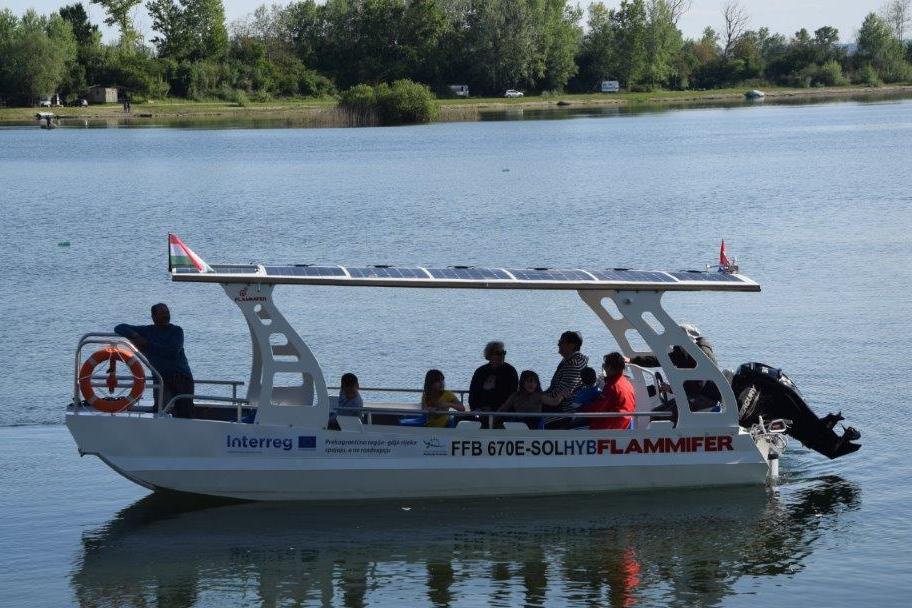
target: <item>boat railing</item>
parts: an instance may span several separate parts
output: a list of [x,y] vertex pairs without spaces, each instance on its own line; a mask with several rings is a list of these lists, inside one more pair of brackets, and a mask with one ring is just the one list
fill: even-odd
[[[232,392],[231,399],[238,399],[237,395],[238,387],[246,385],[244,381],[231,380],[197,379],[194,378],[194,385],[223,386],[230,386]],[[107,375],[95,375],[91,377],[91,386],[94,388],[103,388],[107,386],[106,379]],[[116,388],[127,387],[132,385],[133,376],[116,376],[117,381]],[[151,383],[151,387],[158,388],[155,377],[150,375],[145,377],[146,382]],[[206,396],[199,396],[202,398],[209,398]]]
[[[153,396],[157,390],[159,403],[162,399],[164,386],[161,375],[151,364],[145,356],[134,344],[124,337],[114,333],[100,332],[93,332],[82,335],[78,342],[74,358],[74,370],[73,399],[74,413],[79,413],[79,407],[82,401],[80,397],[80,371],[83,347],[94,344],[103,345],[112,348],[118,348],[123,347],[140,361],[146,369],[150,371],[153,382],[152,386]],[[93,376],[92,381],[97,377]],[[120,385],[118,377],[118,386]]]
[[[205,407],[209,409],[236,409],[236,421],[241,422],[243,418],[243,410],[245,405],[249,405],[249,400],[244,398],[230,397],[226,397],[185,393],[173,396],[164,407],[158,412],[157,416],[165,416],[169,414],[178,400],[187,399],[194,400],[194,407]],[[195,403],[198,399],[207,403]]]
[[[405,388],[377,387],[359,387],[359,392],[388,393],[417,394],[423,394],[423,389]],[[455,393],[459,398],[461,404],[465,405],[465,397],[470,391],[467,389],[445,389],[450,392]],[[329,386],[327,390],[337,391],[342,387],[336,386]]]
[[409,409],[382,407],[368,407],[358,408],[336,408],[335,413],[339,414],[359,417],[365,415],[367,425],[373,425],[373,414],[394,416],[398,418],[405,416],[446,416],[461,419],[476,420],[480,418],[487,418],[489,428],[493,428],[494,419],[506,418],[518,420],[533,419],[537,420],[544,419],[548,420],[567,419],[571,420],[607,418],[632,417],[638,418],[643,417],[662,419],[671,419],[675,415],[671,412],[584,412],[566,411],[532,413],[516,412],[470,411],[446,410],[432,411],[421,409]]
[[[81,357],[83,348],[88,345],[97,344],[114,348],[123,347],[136,357],[150,373],[144,377],[147,384],[145,389],[152,392],[153,396],[158,395],[156,402],[162,402],[164,385],[161,376],[139,349],[125,337],[112,333],[94,332],[83,335],[78,342],[75,357],[74,390],[74,411],[78,414],[81,401],[79,389]],[[209,379],[194,379],[194,385],[215,386],[226,386],[231,388],[231,397],[203,395],[195,395],[196,398],[212,402],[213,408],[223,403],[238,404],[238,420],[242,418],[241,407],[249,401],[238,397],[238,388],[245,385],[245,381]],[[90,377],[90,385],[94,388],[107,388],[108,375],[97,374]],[[129,388],[134,380],[133,375],[117,375],[115,388]],[[125,412],[137,411],[135,402]],[[161,410],[155,415],[161,415],[167,410]],[[169,405],[176,399],[172,398]]]

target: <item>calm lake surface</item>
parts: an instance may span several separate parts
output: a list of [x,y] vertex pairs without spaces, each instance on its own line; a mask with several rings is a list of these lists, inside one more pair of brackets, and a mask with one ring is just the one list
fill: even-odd
[[[0,129],[0,240],[6,273],[0,360],[0,606],[632,606],[907,605],[912,584],[912,467],[908,462],[908,395],[912,369],[909,322],[912,311],[912,102],[886,102],[684,110],[574,119],[460,123],[381,129]],[[677,319],[695,322],[713,341],[722,366],[760,360],[785,368],[819,413],[840,410],[863,434],[861,452],[833,462],[792,443],[779,485],[767,488],[514,500],[380,503],[360,506],[224,505],[151,496],[91,458],[79,458],[61,420],[72,391],[73,348],[80,334],[124,322],[145,323],[150,303],[166,301],[187,336],[187,350],[196,378],[247,379],[250,343],[240,315],[218,287],[168,282],[165,234],[173,230],[208,261],[360,264],[698,268],[715,259],[721,237],[764,291],[760,294],[668,295],[665,304]],[[564,328],[580,329],[593,359],[613,349],[610,336],[574,294],[313,288],[278,288],[278,303],[316,353],[331,384],[345,371],[355,371],[365,386],[420,386],[425,369],[439,367],[452,388],[466,387],[487,339],[504,339],[512,364],[548,376],[556,365],[555,340]]]

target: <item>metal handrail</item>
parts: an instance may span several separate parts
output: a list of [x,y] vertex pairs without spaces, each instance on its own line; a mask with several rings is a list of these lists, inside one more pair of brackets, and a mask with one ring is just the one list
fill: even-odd
[[673,418],[674,414],[670,412],[548,412],[533,413],[511,412],[473,411],[461,412],[457,410],[441,410],[403,409],[376,407],[350,408],[344,407],[335,409],[335,413],[346,412],[354,412],[346,415],[367,415],[367,424],[373,424],[371,416],[375,413],[398,416],[414,416],[418,415],[437,416],[453,416],[459,418],[470,418],[487,417],[490,427],[495,418],[514,418],[518,417],[527,418],[575,419],[632,417]]
[[[425,391],[421,389],[407,388],[371,387],[359,387],[359,391],[368,392],[404,393],[415,394],[421,394]],[[468,389],[445,389],[448,391],[459,395],[460,403],[465,404],[464,397],[471,391]],[[342,388],[338,386],[328,386],[327,390],[339,390]]]
[[244,398],[211,396],[185,393],[173,396],[164,407],[160,409],[159,416],[162,416],[170,412],[177,400],[184,399],[200,399],[202,400],[236,404],[237,406],[237,421],[240,422],[243,415],[243,405],[249,404],[249,400]]
[[[163,399],[164,384],[161,375],[151,364],[142,352],[126,338],[115,333],[99,332],[91,332],[83,335],[78,342],[74,358],[74,382],[73,405],[78,406],[81,402],[79,388],[80,355],[84,346],[91,344],[104,344],[115,348],[119,345],[125,346],[146,368],[152,372],[153,382],[153,390],[158,389],[158,403]],[[74,406],[74,413],[78,415],[79,408]]]
[[[215,385],[226,385],[241,386],[245,385],[245,381],[225,380],[202,380],[194,379],[194,384]],[[128,376],[116,376],[116,380],[132,380],[135,376],[130,375]],[[92,380],[102,380],[107,378],[106,374],[105,375],[92,376]],[[154,376],[145,376],[146,381],[154,380]]]

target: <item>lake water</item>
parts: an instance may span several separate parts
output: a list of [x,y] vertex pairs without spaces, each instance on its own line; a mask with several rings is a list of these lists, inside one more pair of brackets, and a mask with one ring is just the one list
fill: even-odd
[[[912,366],[908,318],[912,309],[912,169],[912,102],[887,102],[685,110],[556,120],[455,123],[384,129],[110,129],[0,129],[0,239],[5,267],[5,319],[0,331],[0,606],[478,606],[591,606],[906,605],[912,586],[912,471],[907,458],[906,397]],[[209,262],[319,262],[357,264],[698,268],[713,260],[723,236],[745,272],[764,286],[762,294],[667,295],[667,307],[677,319],[695,322],[712,339],[723,367],[758,359],[785,368],[820,413],[839,410],[863,433],[861,452],[832,462],[793,443],[777,487],[550,499],[383,503],[357,506],[225,505],[151,497],[92,458],[79,458],[61,422],[72,391],[73,348],[80,334],[124,322],[145,323],[150,303],[166,301],[187,336],[187,350],[196,378],[247,379],[250,351],[243,320],[217,286],[170,284],[166,272],[166,232],[174,231]],[[330,384],[346,371],[356,371],[363,385],[419,386],[426,368],[444,369],[449,387],[465,388],[487,339],[504,339],[512,364],[548,376],[556,364],[555,339],[564,328],[581,329],[590,358],[614,349],[610,337],[573,293],[497,293],[278,288],[278,302],[320,359]]]

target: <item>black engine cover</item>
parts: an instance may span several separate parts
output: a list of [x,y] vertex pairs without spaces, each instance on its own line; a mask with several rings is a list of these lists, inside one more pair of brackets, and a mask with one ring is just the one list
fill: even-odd
[[780,369],[754,362],[741,365],[732,380],[732,388],[738,399],[740,425],[749,429],[762,416],[765,421],[781,418],[791,421],[787,433],[808,447],[832,459],[857,451],[862,445],[852,442],[860,437],[860,433],[850,426],[840,438],[833,430],[836,422],[843,419],[840,414],[831,414],[821,419],[812,411],[795,385]]

